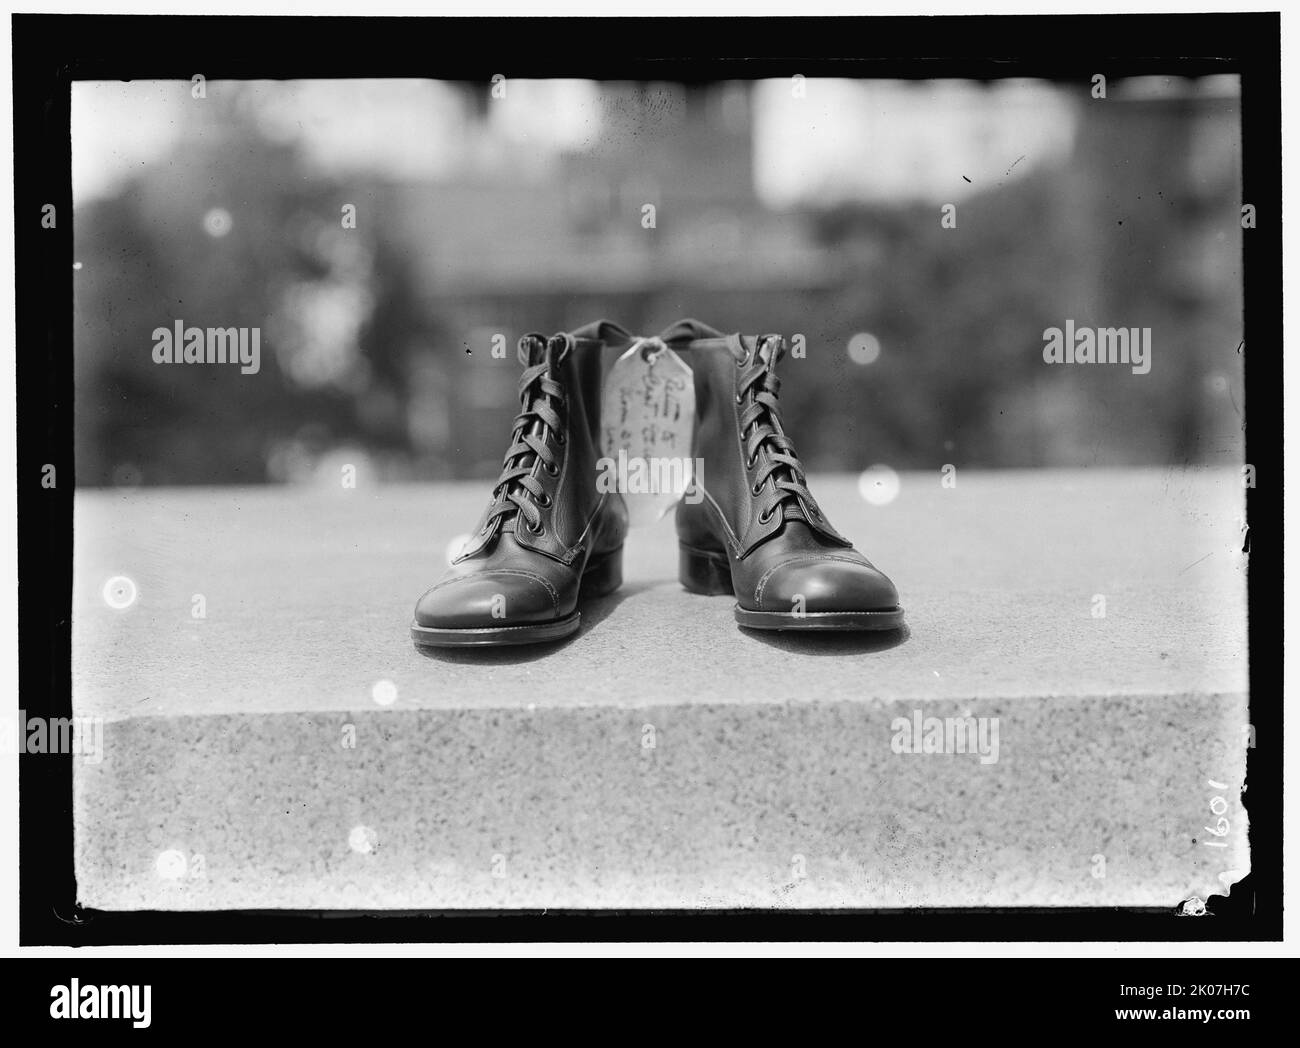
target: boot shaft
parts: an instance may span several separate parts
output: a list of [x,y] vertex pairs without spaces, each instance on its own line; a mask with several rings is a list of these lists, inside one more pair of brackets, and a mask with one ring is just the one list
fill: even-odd
[[[551,469],[533,455],[531,475],[544,488],[544,497],[535,501],[541,516],[540,530],[533,530],[519,517],[488,519],[512,487],[509,483],[498,488],[457,562],[483,553],[501,535],[509,533],[516,544],[566,563],[573,560],[587,539],[590,525],[605,497],[596,490],[602,384],[608,358],[632,340],[625,330],[609,321],[597,321],[570,332],[552,336],[526,335],[519,342],[519,358],[525,368],[545,366],[544,376],[554,381],[561,391],[560,398],[545,398],[559,417],[560,425],[556,431],[537,418],[523,432],[549,445],[557,462]],[[524,393],[534,399],[542,395],[535,389]],[[530,455],[518,456],[526,463]]]
[[677,511],[678,531],[683,541],[695,542],[720,528],[733,557],[742,558],[784,531],[788,521],[806,526],[833,544],[848,547],[850,543],[836,532],[814,501],[782,498],[771,474],[759,483],[759,475],[767,463],[769,452],[764,446],[749,454],[743,418],[752,407],[756,386],[741,390],[746,378],[755,369],[774,370],[784,350],[785,340],[779,335],[724,334],[700,322],[687,319],[670,326],[660,337],[689,363],[695,376],[697,412],[695,454],[704,460],[703,497],[696,507],[683,503]]

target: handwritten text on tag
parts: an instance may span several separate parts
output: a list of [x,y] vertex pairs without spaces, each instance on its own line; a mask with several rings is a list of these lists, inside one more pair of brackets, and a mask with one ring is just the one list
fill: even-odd
[[692,372],[676,353],[659,339],[639,339],[614,364],[605,381],[602,408],[602,458],[597,464],[597,491],[622,493],[627,505],[631,525],[653,523],[662,517],[688,490],[687,498],[697,502],[701,496],[691,485],[694,478],[702,481],[702,464],[691,458],[695,412],[695,392]]

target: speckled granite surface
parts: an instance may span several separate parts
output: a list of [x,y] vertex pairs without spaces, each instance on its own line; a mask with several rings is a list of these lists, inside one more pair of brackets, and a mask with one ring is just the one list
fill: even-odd
[[[443,570],[447,545],[472,524],[487,494],[483,484],[344,489],[166,489],[80,493],[76,511],[73,678],[76,713],[106,717],[103,761],[76,760],[77,873],[82,904],[105,908],[320,908],[1067,905],[1171,906],[1220,891],[1248,866],[1240,788],[1246,732],[1245,565],[1240,481],[1232,471],[959,472],[956,489],[941,487],[939,471],[902,474],[896,499],[882,507],[863,500],[855,477],[815,477],[811,484],[834,523],[897,582],[910,626],[903,634],[799,638],[741,633],[730,616],[731,599],[691,596],[678,586],[672,520],[630,535],[622,591],[585,609],[583,631],[562,644],[500,652],[420,654],[406,636],[415,598]],[[900,725],[969,717],[997,734],[996,762],[974,753],[900,752]],[[106,581],[126,575],[136,592],[126,609],[121,585],[104,596]]]

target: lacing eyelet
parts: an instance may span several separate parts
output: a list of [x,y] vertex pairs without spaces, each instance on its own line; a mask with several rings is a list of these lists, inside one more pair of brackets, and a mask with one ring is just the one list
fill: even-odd
[[544,493],[538,497],[538,505],[542,508],[549,508],[552,504],[552,498],[548,493]]
[[758,522],[761,525],[765,525],[771,520],[775,510],[774,505],[764,510],[760,515]]
[[539,536],[543,534],[545,530],[545,525],[540,520],[536,528],[529,524],[524,525],[531,534]]
[[557,463],[556,465],[544,463],[543,468],[550,476],[555,477],[559,475],[560,472],[560,468]]
[[563,433],[558,431],[554,434],[556,442],[559,446],[564,446],[568,440]]
[[744,400],[742,393],[735,393],[735,403],[738,405],[742,404]]
[[754,497],[756,497],[760,495],[762,488],[767,481],[761,483],[757,483],[751,486],[751,492]]

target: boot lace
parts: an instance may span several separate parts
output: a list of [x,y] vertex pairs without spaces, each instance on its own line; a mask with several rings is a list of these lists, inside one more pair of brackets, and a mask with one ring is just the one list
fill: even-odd
[[754,479],[751,493],[756,499],[769,479],[773,481],[774,501],[761,513],[760,523],[767,523],[783,506],[796,500],[813,520],[822,520],[820,509],[808,488],[806,474],[790,439],[784,432],[780,416],[779,394],[781,382],[774,370],[782,340],[779,335],[765,335],[760,340],[752,360],[740,377],[737,402],[747,404],[738,421],[745,442],[746,466],[752,469],[757,463],[761,451],[766,453]]
[[[557,448],[565,443],[562,420],[558,412],[565,402],[564,387],[551,376],[551,363],[548,359],[524,368],[519,380],[519,393],[522,410],[514,419],[511,444],[504,456],[502,470],[493,488],[494,503],[484,520],[483,531],[489,530],[499,519],[504,521],[521,514],[530,533],[539,534],[544,530],[540,510],[549,507],[552,501],[536,473],[538,464],[551,477],[558,476],[560,469]],[[520,342],[520,354],[525,356],[543,338],[539,335],[526,335]]]

